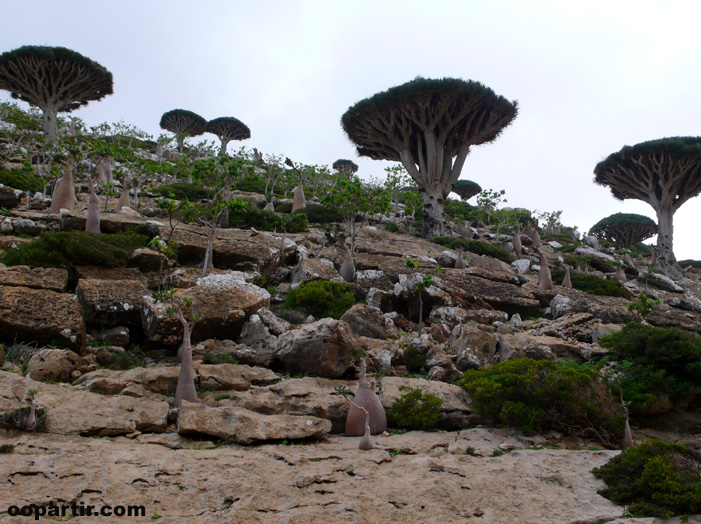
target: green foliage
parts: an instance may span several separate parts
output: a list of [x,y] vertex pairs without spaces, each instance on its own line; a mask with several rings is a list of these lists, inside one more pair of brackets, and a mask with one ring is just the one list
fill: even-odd
[[0,454],[8,454],[13,452],[15,446],[10,444],[2,444],[4,445],[0,445]]
[[618,504],[627,505],[631,515],[638,517],[656,517],[666,519],[675,515],[687,515],[701,512],[701,456],[682,445],[650,439],[637,446],[628,449],[614,457],[602,466],[593,470],[595,477],[605,481],[608,487],[598,491],[600,495]]
[[199,201],[199,200],[210,199],[214,197],[214,191],[196,184],[182,183],[173,183],[158,187],[153,190],[154,193],[163,197],[180,200]]
[[239,191],[259,193],[260,195],[265,193],[266,180],[261,177],[256,175],[246,175],[243,179],[239,181],[234,184],[234,188]]
[[33,193],[39,191],[43,191],[45,181],[38,175],[34,171],[30,166],[25,165],[20,170],[9,170],[0,168],[0,184],[25,191],[30,191]]
[[40,119],[40,115],[26,112],[15,102],[11,102],[0,102],[0,119],[15,125],[17,130],[42,131],[42,124]]
[[399,227],[395,222],[391,221],[390,221],[386,223],[385,228],[388,232],[395,233],[399,232]]
[[[590,274],[578,273],[580,274],[571,274],[571,280],[573,288],[593,295],[619,297],[628,298],[632,297],[631,292],[627,289],[618,281],[614,280],[610,280]],[[556,270],[551,270],[553,282],[557,284],[561,283],[565,275],[564,270]]]
[[[214,354],[212,355],[206,355],[203,360],[204,364],[231,364],[238,365],[239,363],[237,359],[231,354]],[[219,397],[218,400],[222,400]]]
[[418,352],[417,348],[410,346],[406,348],[404,355],[404,360],[407,371],[410,374],[426,374],[427,362],[426,356]]
[[510,263],[511,259],[509,252],[506,250],[480,241],[470,240],[454,237],[434,237],[431,242],[453,249],[461,247],[465,250],[475,254],[489,256]]
[[618,269],[615,265],[608,261],[598,257],[594,257],[589,260],[589,265],[595,270],[600,271],[604,273],[613,273]]
[[469,199],[473,196],[477,195],[482,189],[480,185],[473,181],[464,179],[459,179],[455,184],[452,191],[459,195],[463,201]]
[[112,353],[106,367],[113,370],[126,370],[136,368],[144,365],[144,358],[140,353],[137,346],[135,350],[131,350],[116,352]]
[[463,220],[469,222],[479,219],[479,210],[475,207],[463,201],[451,199],[444,200],[444,212],[447,217],[453,221]]
[[662,303],[661,299],[650,299],[645,293],[641,292],[637,300],[632,301],[628,306],[628,310],[640,316],[640,318],[644,320],[646,318],[653,312],[657,304]]
[[428,393],[424,393],[421,389],[404,386],[400,386],[398,390],[407,392],[397,398],[388,411],[390,420],[399,428],[424,431],[433,429],[438,421],[444,400],[438,396]]
[[495,417],[497,421],[510,426],[515,426],[527,433],[548,429],[555,429],[569,434],[597,436],[610,444],[617,444],[623,433],[624,419],[621,408],[614,400],[612,395],[602,382],[596,369],[571,363],[548,361],[537,361],[527,357],[505,361],[480,370],[467,370],[458,384],[469,392],[473,398],[473,407],[477,412]]
[[323,281],[313,281],[301,285],[291,290],[285,300],[284,309],[296,309],[304,311],[307,315],[313,315],[316,319],[330,317],[336,319],[340,318],[343,314],[355,304],[356,300],[348,284],[339,282]]
[[699,260],[687,259],[679,262],[677,263],[683,268],[690,268],[701,269],[701,261]]
[[81,231],[42,232],[39,237],[30,242],[23,243],[16,248],[6,250],[0,257],[0,262],[5,263],[9,266],[26,265],[33,267],[66,267],[88,265],[94,265],[112,268],[126,266],[129,257],[135,249],[145,247],[148,241],[148,237],[130,232],[113,234],[100,234]]
[[480,218],[490,224],[491,215],[496,211],[498,205],[508,202],[504,197],[506,191],[504,190],[497,191],[489,189],[487,190],[482,190],[477,196],[476,200],[478,208],[480,212]]
[[238,228],[251,227],[256,229],[265,231],[290,232],[299,232],[308,230],[309,223],[306,213],[301,211],[289,216],[279,214],[274,212],[259,209],[254,204],[243,199],[235,199],[228,202],[229,212],[229,226]]
[[590,229],[589,233],[602,240],[606,240],[627,248],[655,235],[657,231],[657,225],[655,221],[644,215],[624,213],[617,213],[604,218],[597,223]]
[[638,323],[629,323],[620,332],[611,334],[600,339],[599,344],[609,349],[613,358],[619,361],[620,384],[624,397],[632,412],[658,412],[672,409],[671,402],[678,402],[684,405],[690,403],[699,392],[698,386],[701,382],[701,338],[693,333],[674,328],[664,329]]

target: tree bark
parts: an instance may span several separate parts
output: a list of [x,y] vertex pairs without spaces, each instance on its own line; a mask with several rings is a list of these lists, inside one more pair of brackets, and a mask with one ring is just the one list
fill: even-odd
[[178,310],[179,319],[183,326],[183,337],[181,363],[175,396],[175,407],[180,407],[182,399],[191,402],[196,402],[198,401],[194,378],[194,371],[192,358],[191,337],[191,326],[184,318],[182,312]]
[[220,150],[218,156],[221,157],[226,156],[227,152],[227,147],[229,140],[225,140],[224,138],[220,138],[221,146],[220,145]]
[[45,141],[46,142],[52,142],[58,139],[59,136],[58,132],[57,113],[58,113],[56,108],[52,106],[48,106],[43,109],[42,123]]
[[423,221],[422,236],[425,238],[433,238],[439,236],[450,236],[452,231],[444,215],[444,208],[443,189],[440,186],[436,187],[425,187],[420,189],[423,200],[423,206],[422,213]]
[[657,256],[656,264],[662,269],[666,276],[673,277],[681,277],[681,271],[676,262],[673,250],[673,220],[674,210],[672,205],[663,207],[661,206],[656,209],[658,221]]

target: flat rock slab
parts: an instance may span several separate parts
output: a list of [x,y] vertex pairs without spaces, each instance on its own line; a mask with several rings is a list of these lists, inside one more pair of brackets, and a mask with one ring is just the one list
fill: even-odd
[[30,342],[34,341],[44,344],[50,344],[54,339],[66,347],[80,353],[85,345],[86,331],[81,308],[78,299],[75,295],[42,289],[32,289],[24,287],[0,286],[0,336]]
[[0,286],[13,286],[37,289],[45,289],[58,292],[65,292],[67,288],[68,278],[68,270],[59,268],[31,268],[28,266],[14,266],[12,267],[0,268]]
[[132,328],[141,326],[141,307],[145,296],[150,295],[150,292],[141,278],[128,279],[122,280],[106,278],[81,278],[76,289],[76,293],[83,308],[86,324],[103,327],[126,326]]
[[166,401],[140,399],[124,396],[108,396],[77,390],[69,386],[53,385],[35,381],[16,374],[0,371],[0,412],[7,413],[30,404],[24,401],[29,390],[38,390],[34,397],[46,414],[46,432],[60,434],[70,433],[81,435],[113,435],[128,434],[138,431],[161,432],[166,430],[169,407]]
[[193,434],[203,434],[222,439],[229,439],[241,444],[248,444],[273,440],[314,438],[321,436],[331,431],[331,422],[327,420],[309,416],[279,415],[263,415],[240,407],[211,407],[203,404],[184,401],[179,411],[178,418],[178,433],[182,435]]
[[165,523],[209,522],[213,524],[239,522],[259,524],[303,522],[317,524],[333,522],[413,523],[566,524],[617,521],[625,510],[595,493],[605,485],[590,473],[616,455],[615,451],[515,450],[495,458],[446,453],[448,444],[456,439],[457,433],[411,433],[374,438],[375,449],[367,452],[358,451],[359,437],[331,437],[325,442],[300,446],[262,445],[253,447],[227,446],[216,449],[170,449],[162,445],[144,444],[118,437],[117,441],[54,435],[0,435],[0,444],[15,444],[15,450],[0,461],[0,495],[0,513],[6,513],[10,505],[44,504],[48,501],[73,501],[88,504],[129,504],[146,506],[146,518],[129,520],[141,523],[157,512]]

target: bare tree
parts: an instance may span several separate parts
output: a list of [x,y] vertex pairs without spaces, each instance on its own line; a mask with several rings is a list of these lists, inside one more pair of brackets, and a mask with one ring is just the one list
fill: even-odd
[[113,76],[108,70],[99,64],[76,52],[62,47],[24,46],[0,55],[0,88],[11,92],[12,97],[25,101],[40,108],[43,112],[42,123],[46,142],[57,140],[58,136],[57,113],[62,112],[70,112],[83,106],[94,100],[99,100],[113,93]]

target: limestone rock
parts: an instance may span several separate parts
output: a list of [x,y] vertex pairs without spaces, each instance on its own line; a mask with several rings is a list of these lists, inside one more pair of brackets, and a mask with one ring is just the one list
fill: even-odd
[[346,322],[327,318],[312,323],[295,330],[284,332],[277,340],[274,352],[274,358],[282,363],[289,372],[295,374],[300,373],[330,378],[340,378],[350,367],[353,353],[361,344]]
[[257,355],[257,361],[266,366],[272,361],[274,353],[274,346],[278,338],[271,334],[268,328],[257,314],[253,314],[243,328],[239,338],[239,342],[254,350]]
[[318,437],[327,433],[331,430],[331,424],[328,420],[307,416],[302,417],[290,415],[262,415],[243,408],[233,407],[212,407],[202,404],[183,401],[178,417],[178,434],[203,434],[212,436],[222,439],[230,439],[241,444],[248,444],[270,440],[299,439]]
[[160,268],[167,268],[170,264],[170,259],[163,254],[148,248],[139,248],[134,251],[129,258],[128,262],[128,266],[138,268],[142,273],[146,273],[154,271],[158,272]]
[[292,271],[291,276],[292,288],[307,282],[317,280],[339,280],[339,275],[334,266],[333,261],[323,258],[308,258],[300,260]]
[[457,307],[440,307],[432,309],[430,318],[433,323],[440,323],[446,326],[451,330],[457,325],[473,321],[479,324],[490,325],[498,321],[505,322],[508,318],[508,314],[502,311],[497,310],[479,309],[465,309]]
[[8,412],[26,405],[17,399],[24,399],[28,390],[33,389],[38,391],[34,397],[40,406],[46,413],[46,432],[60,434],[72,433],[82,435],[117,435],[143,431],[160,432],[165,430],[169,408],[167,402],[119,396],[108,396],[95,394],[87,391],[77,391],[68,386],[47,384],[9,373],[0,371],[0,411]]
[[102,331],[92,333],[94,339],[107,344],[110,346],[118,346],[125,347],[129,344],[130,338],[130,333],[128,328],[124,326],[117,326],[117,327],[106,329]]
[[104,327],[110,327],[119,325],[133,328],[141,326],[141,308],[144,297],[151,294],[137,270],[123,270],[111,271],[107,270],[98,275],[92,275],[88,278],[81,278],[76,289],[76,293],[83,308],[86,324]]
[[29,341],[36,341],[43,344],[47,344],[54,340],[59,341],[66,347],[80,353],[85,345],[85,338],[86,334],[81,307],[75,295],[51,291],[9,286],[0,286],[0,336],[8,338]]
[[68,276],[68,270],[60,268],[31,268],[28,266],[14,266],[12,267],[0,268],[0,286],[13,286],[37,289],[45,289],[58,292],[65,292],[67,288]]
[[37,381],[69,382],[71,375],[80,365],[80,357],[74,352],[61,349],[43,349],[34,353],[29,361],[27,373],[27,377]]
[[494,336],[471,323],[458,325],[453,329],[450,337],[445,344],[445,350],[451,350],[457,357],[455,363],[457,368],[462,371],[469,369],[476,369],[482,367],[486,367],[495,363],[495,358],[497,342]]
[[[388,335],[388,330],[381,310],[366,304],[356,304],[343,315],[340,320],[347,322],[356,335],[361,336],[378,339],[385,339]],[[396,328],[392,334],[397,335]]]
[[291,329],[291,324],[287,321],[277,316],[267,308],[260,308],[257,313],[263,323],[275,337]]
[[[270,306],[270,294],[265,290],[247,282],[236,272],[221,274],[214,274],[198,279],[197,284],[191,288],[177,290],[174,295],[175,301],[185,297],[192,299],[192,309],[201,317],[192,332],[192,341],[196,342],[209,338],[234,339],[240,332],[246,320],[261,308]],[[182,339],[182,326],[178,320],[166,315],[166,306],[162,303],[156,303],[149,297],[145,297],[141,311],[143,327],[150,343],[173,347],[179,345]]]
[[504,361],[510,359],[527,357],[538,360],[575,360],[582,362],[591,357],[594,351],[590,345],[576,342],[567,342],[560,338],[542,335],[536,336],[525,333],[516,333],[512,334],[497,334],[499,360]]

